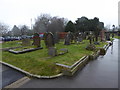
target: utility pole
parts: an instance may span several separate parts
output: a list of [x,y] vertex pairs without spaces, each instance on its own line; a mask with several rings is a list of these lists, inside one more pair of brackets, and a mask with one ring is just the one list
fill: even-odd
[[32,29],[32,17],[31,19],[31,31]]

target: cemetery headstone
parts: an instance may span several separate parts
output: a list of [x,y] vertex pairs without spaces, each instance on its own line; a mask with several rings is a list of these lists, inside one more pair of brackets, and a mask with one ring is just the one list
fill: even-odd
[[70,33],[68,32],[67,36],[66,34],[64,45],[70,45],[71,40],[70,37]]
[[54,35],[54,41],[55,43],[59,43],[59,39],[60,41],[59,37],[59,33],[57,31]]
[[71,31],[69,34],[71,44],[72,42],[73,44],[74,39],[74,35]]
[[94,37],[91,31],[89,35],[88,34],[89,43],[86,48],[86,50],[94,51],[96,48],[94,44],[93,43]]
[[41,47],[40,42],[40,37],[38,33],[35,33],[33,37],[33,45],[38,46],[36,47]]
[[30,44],[30,40],[27,36],[23,35],[22,38],[22,46],[29,46]]
[[52,56],[56,56],[57,55],[57,51],[55,47],[49,47],[48,50],[48,55]]
[[78,40],[80,42],[82,42],[83,38],[82,40],[82,33],[79,33]]
[[100,36],[101,41],[105,41],[105,32],[106,31],[102,30],[101,29]]
[[86,35],[87,36],[85,32],[82,34],[83,36],[82,35],[83,39],[86,39]]
[[76,44],[78,40],[78,36],[80,36],[78,34],[80,33],[75,32],[74,35],[74,40]]
[[89,42],[91,45],[92,43],[92,36],[90,35],[88,36]]
[[106,33],[106,40],[110,40],[110,33]]
[[44,37],[45,43],[47,48],[52,47],[54,47],[55,46],[53,34],[51,32],[47,32],[46,34],[45,32],[45,39]]
[[67,48],[64,48],[60,49],[61,53],[59,54],[63,54],[68,53],[68,49]]

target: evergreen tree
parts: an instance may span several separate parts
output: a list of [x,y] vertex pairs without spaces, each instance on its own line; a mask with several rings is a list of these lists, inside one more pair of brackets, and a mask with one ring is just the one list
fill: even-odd
[[75,32],[76,28],[75,30],[75,26],[73,22],[71,21],[69,21],[65,27],[65,32],[70,32],[68,31],[73,32]]

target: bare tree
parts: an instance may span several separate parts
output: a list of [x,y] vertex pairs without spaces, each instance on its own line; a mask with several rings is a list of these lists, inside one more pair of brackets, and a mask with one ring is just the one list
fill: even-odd
[[64,31],[66,23],[66,22],[64,18],[54,17],[51,19],[51,22],[48,26],[48,31],[53,33],[58,32],[64,32],[65,30]]
[[21,34],[20,29],[15,25],[14,25],[11,31],[12,36],[20,36]]
[[105,26],[106,31],[107,30],[110,30],[110,26],[112,25],[109,24]]
[[0,22],[0,36],[4,36],[8,33],[9,29],[9,26],[5,24]]
[[27,35],[29,30],[29,27],[25,25],[21,25],[20,27],[19,25],[20,30],[20,34],[23,35]]
[[56,16],[54,17],[52,17],[48,14],[41,14],[40,17],[39,15],[35,21],[35,24],[33,28],[34,28],[34,32],[40,33],[49,32],[63,32],[64,30],[65,25],[67,24],[68,20],[64,18],[60,18]]
[[46,32],[47,30],[47,28],[50,22],[51,18],[51,16],[47,14],[41,14],[40,17],[39,15],[35,21],[35,25],[33,26],[34,32],[41,33],[42,32]]

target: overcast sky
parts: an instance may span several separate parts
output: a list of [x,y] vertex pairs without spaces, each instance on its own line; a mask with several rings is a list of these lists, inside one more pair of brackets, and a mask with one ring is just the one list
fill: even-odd
[[0,22],[3,22],[9,25],[12,27],[15,25],[21,25],[26,24],[24,25],[30,26],[31,24],[31,17],[34,25],[34,19],[42,13],[49,14],[52,16],[57,16],[67,18],[68,20],[72,20],[74,23],[76,19],[81,17],[84,16],[88,17],[89,19],[93,19],[94,17],[98,17],[100,21],[104,22],[106,27],[106,25],[111,25],[111,27],[114,23],[117,27],[118,25],[118,1],[120,1],[120,0],[0,0]]

